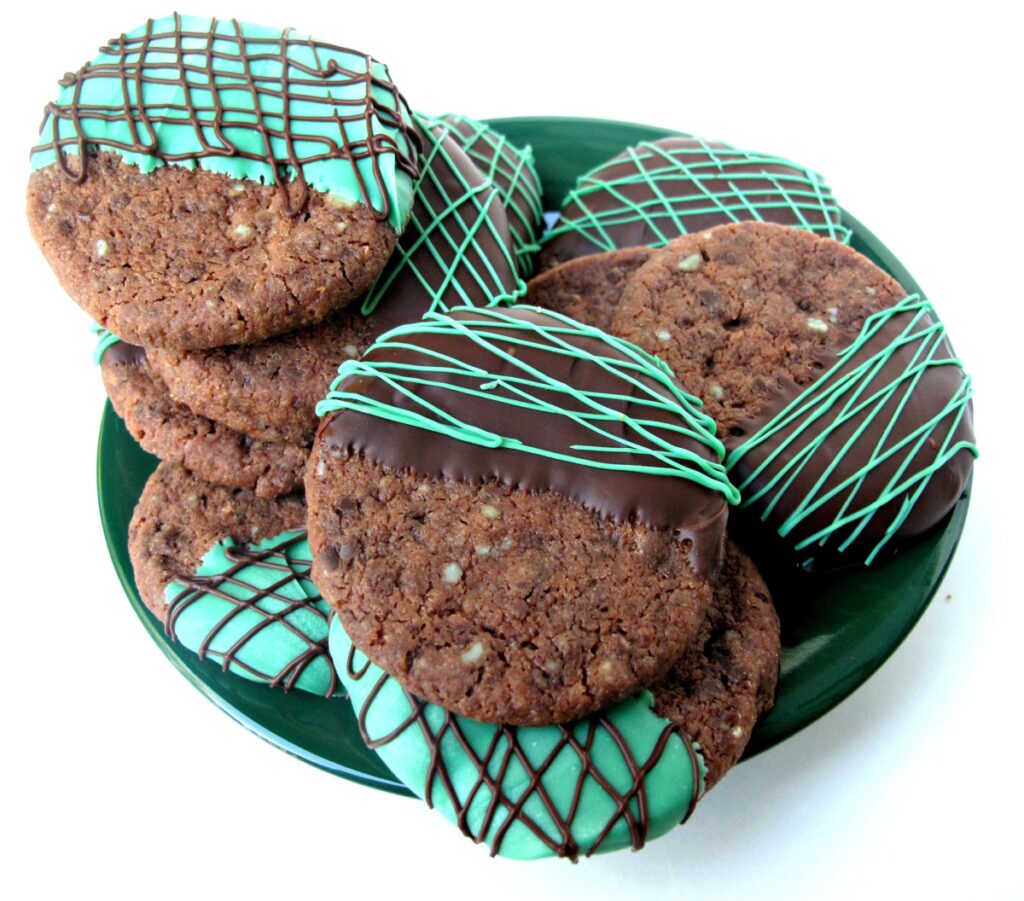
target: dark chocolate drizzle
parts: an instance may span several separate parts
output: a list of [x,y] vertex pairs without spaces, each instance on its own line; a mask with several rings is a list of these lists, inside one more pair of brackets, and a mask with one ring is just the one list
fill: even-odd
[[[319,432],[325,442],[348,453],[361,454],[386,468],[476,484],[493,481],[531,492],[554,491],[617,522],[638,521],[651,528],[674,530],[678,540],[691,542],[689,558],[694,571],[702,576],[715,570],[721,557],[728,504],[722,494],[684,478],[593,467],[503,447],[486,447],[345,408],[324,419]],[[427,384],[416,386],[416,397],[478,428],[521,439],[526,443],[561,452],[595,443],[595,434],[569,416],[516,408],[472,395]],[[596,393],[630,392],[630,401],[622,405],[621,414],[679,426],[683,420],[671,411],[633,404],[646,396],[586,359],[519,345],[507,346],[516,359],[575,389]],[[401,337],[402,347],[389,344],[371,346],[363,360],[415,365],[438,363],[423,350],[447,355],[498,378],[522,373],[463,334],[425,332]],[[401,408],[422,412],[422,406],[378,377],[349,376],[337,388]],[[576,333],[566,339],[586,352],[617,359],[627,358],[610,345]],[[550,326],[564,325],[539,309],[519,306],[502,311],[509,318]],[[484,377],[437,370],[430,380],[446,384],[477,388]],[[666,431],[673,443],[716,463],[715,452],[695,439]],[[576,414],[589,410],[564,393],[537,390],[556,407],[564,406]],[[630,451],[617,454],[614,461],[625,466],[651,462]],[[453,319],[474,321],[474,311],[462,310],[450,314]],[[665,391],[644,375],[636,377],[665,397]],[[501,331],[501,323],[487,320],[485,327],[493,332]]]
[[[330,668],[330,682],[326,696],[332,696],[337,690],[337,675],[328,652],[326,633],[328,617],[315,606],[316,597],[297,601],[278,592],[281,588],[294,580],[310,578],[308,565],[304,571],[297,570],[286,556],[288,550],[306,539],[307,532],[303,529],[290,538],[272,547],[257,551],[238,545],[225,549],[225,556],[235,564],[224,572],[213,576],[176,576],[174,581],[186,586],[170,600],[166,613],[165,630],[170,639],[177,640],[175,625],[180,616],[192,605],[208,594],[231,603],[234,607],[208,633],[197,653],[201,660],[210,656],[219,660],[223,671],[236,667],[273,686],[289,690],[294,686],[307,668],[318,658],[323,658]],[[263,672],[239,659],[238,653],[258,632],[278,623],[306,643],[305,650],[288,662],[276,673]],[[246,609],[263,617],[222,653],[209,651],[219,632]],[[316,642],[288,621],[287,616],[302,608],[324,620],[326,637]],[[263,590],[240,579],[239,573],[252,565],[281,574],[279,579]],[[273,614],[261,608],[259,602],[271,597],[285,606]],[[223,589],[225,585],[239,586],[251,597],[238,598]]]
[[[261,161],[271,168],[286,206],[294,215],[304,210],[310,191],[302,168],[306,164],[326,159],[351,160],[365,202],[378,220],[387,220],[391,210],[379,160],[382,155],[393,155],[399,168],[413,178],[417,177],[416,136],[400,113],[406,102],[393,83],[372,73],[373,58],[358,51],[297,36],[286,28],[278,38],[243,34],[241,23],[233,19],[234,35],[215,33],[219,21],[213,18],[207,31],[183,30],[180,14],[173,14],[174,30],[154,33],[151,18],[142,36],[112,38],[99,52],[119,57],[117,63],[85,64],[77,73],[66,73],[59,85],[75,90],[70,105],[49,102],[44,109],[43,126],[49,117],[72,122],[74,135],[62,137],[55,121],[52,142],[34,147],[32,152],[53,150],[63,174],[80,184],[87,176],[89,147],[149,155],[167,163],[216,157],[239,157]],[[119,78],[123,86],[124,104],[107,106],[81,103],[82,86],[92,77]],[[200,153],[169,153],[160,149],[157,128],[164,123],[180,124],[189,123],[201,148]],[[179,84],[184,92],[184,105],[160,105],[165,114],[148,109],[143,101],[145,85]],[[365,58],[365,71],[346,68],[333,58],[313,68],[290,56],[291,47],[311,48],[316,59],[321,51]],[[349,140],[345,124],[370,122],[371,116],[403,135],[406,148],[389,135],[373,134],[360,141]],[[132,139],[128,142],[86,135],[80,124],[86,120],[126,123]],[[333,87],[364,85],[362,101],[331,101],[308,90],[325,85]],[[245,150],[229,140],[224,127],[258,132],[266,152],[261,154]],[[315,134],[292,134],[289,122],[337,122],[337,139]],[[372,206],[364,179],[355,163],[369,159],[384,208],[379,210]],[[280,100],[284,127],[275,127],[263,111],[262,97]],[[225,104],[224,93],[246,89],[253,97],[253,109]],[[273,59],[280,64],[280,77],[253,73],[251,63]],[[304,101],[329,106],[322,116],[293,113],[292,104]],[[159,47],[159,62],[146,62],[150,42],[172,38],[174,47]],[[217,60],[241,60],[244,74],[218,71]],[[195,104],[191,90],[209,91],[214,99],[209,107]],[[65,150],[73,146],[79,159],[78,172],[71,168]],[[237,54],[215,49],[215,42],[237,42]],[[274,156],[271,138],[282,140],[286,149],[283,157]],[[290,176],[299,186],[299,196],[293,199],[287,190]],[[319,146],[318,152],[298,151],[295,144]],[[185,61],[186,56],[206,58],[205,66]],[[173,52],[177,55],[176,74],[168,75],[176,67],[165,58]],[[207,130],[212,131],[217,141],[207,141]]]
[[[693,771],[691,798],[682,822],[687,822],[698,801],[702,776],[700,762],[692,744],[680,726],[667,721],[646,762],[639,763],[624,736],[612,722],[599,714],[587,718],[587,735],[582,743],[573,735],[572,724],[552,726],[560,731],[560,739],[540,766],[534,767],[519,741],[519,726],[498,725],[484,755],[478,755],[460,728],[458,716],[445,709],[441,727],[434,733],[424,714],[427,702],[402,689],[413,712],[389,733],[375,737],[369,733],[366,720],[371,707],[391,676],[382,672],[357,715],[361,738],[373,750],[400,738],[408,729],[418,729],[431,754],[424,789],[424,800],[433,808],[435,783],[439,783],[455,811],[457,824],[461,832],[478,844],[486,840],[498,814],[504,809],[506,816],[495,832],[490,852],[492,857],[500,853],[502,841],[514,822],[523,825],[557,856],[577,861],[581,852],[571,830],[580,810],[580,801],[587,778],[593,779],[616,803],[616,810],[585,856],[596,854],[619,820],[627,824],[632,850],[639,850],[646,842],[650,826],[646,785],[646,775],[658,765],[672,736],[680,737]],[[545,773],[566,747],[577,755],[580,765],[572,801],[566,816],[562,816],[542,783]],[[590,749],[598,732],[605,732],[615,743],[629,769],[632,781],[628,790],[619,793],[590,757]],[[477,773],[477,781],[461,800],[440,750],[447,734],[453,736]],[[530,781],[516,801],[509,798],[500,787],[513,758],[525,769]],[[557,840],[522,810],[533,795],[540,799],[558,834]],[[476,832],[470,827],[469,816],[474,800],[482,789],[489,791],[491,800]],[[355,680],[365,677],[370,661],[361,669],[355,669],[355,646],[351,646],[346,663],[347,676]],[[500,760],[495,761],[504,739]],[[630,805],[635,799],[636,813]]]

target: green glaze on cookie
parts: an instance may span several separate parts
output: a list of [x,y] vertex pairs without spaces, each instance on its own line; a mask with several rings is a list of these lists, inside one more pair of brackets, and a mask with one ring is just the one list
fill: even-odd
[[305,530],[297,530],[242,547],[229,537],[221,539],[207,552],[193,578],[170,583],[165,590],[167,634],[204,658],[220,663],[223,669],[243,677],[288,689],[295,687],[326,697],[336,693],[337,678],[327,650],[329,608],[309,578],[311,556]]
[[[702,411],[702,402],[679,389],[666,363],[623,340],[552,311],[520,306],[509,308],[464,308],[446,313],[429,313],[420,321],[401,326],[381,336],[362,359],[345,361],[326,398],[317,405],[318,417],[346,409],[482,447],[532,454],[593,469],[685,479],[723,495],[731,504],[740,500],[720,461],[726,456],[713,420]],[[613,390],[580,388],[545,373],[559,358],[577,361],[579,371],[599,371],[611,377]],[[482,428],[452,412],[470,402],[507,408],[502,432]],[[572,422],[586,438],[586,443],[559,444],[564,425]],[[375,379],[388,388],[381,399],[370,396],[363,386]],[[427,399],[430,394],[452,396],[448,411]],[[525,420],[535,424],[537,435],[515,436]],[[530,442],[541,433],[552,437],[555,447]],[[439,342],[454,353],[429,347]],[[695,447],[712,451],[703,456]],[[410,351],[416,362],[406,359]]]
[[541,241],[546,245],[557,245],[559,259],[641,245],[660,247],[683,234],[701,231],[716,225],[742,221],[766,221],[795,226],[848,244],[852,231],[841,223],[841,212],[821,175],[780,157],[743,150],[725,143],[680,136],[640,143],[582,175],[563,201],[561,217]]
[[726,463],[743,496],[742,507],[753,506],[766,521],[780,508],[791,512],[774,520],[778,533],[807,555],[802,565],[810,569],[822,549],[846,555],[848,562],[872,563],[912,516],[922,517],[920,507],[931,508],[915,532],[945,516],[964,488],[973,459],[978,455],[971,425],[972,382],[953,353],[931,303],[914,293],[890,308],[867,317],[858,338],[838,354],[838,361],[805,389],[784,391],[773,409],[778,409],[752,436],[729,454]]
[[646,691],[601,713],[572,724],[540,727],[512,727],[472,721],[415,697],[356,649],[335,616],[330,628],[330,651],[355,710],[363,739],[405,784],[475,841],[488,845],[492,854],[524,860],[555,855],[572,859],[629,847],[637,849],[687,818],[702,793],[705,769],[698,749],[686,739],[679,727],[652,713],[652,696]]
[[519,273],[526,278],[533,273],[534,258],[539,248],[537,240],[543,221],[542,188],[540,178],[535,166],[533,150],[529,145],[521,148],[514,145],[502,134],[486,124],[464,115],[445,114],[430,121],[450,126],[452,135],[466,153],[495,185],[500,195],[510,223]]
[[87,150],[113,151],[146,173],[166,164],[205,169],[235,178],[282,186],[294,180],[302,187],[300,210],[310,188],[349,204],[364,203],[400,233],[410,210],[416,161],[410,113],[383,64],[360,52],[318,42],[291,30],[176,14],[151,21],[111,41],[78,72],[65,74],[57,100],[47,105],[38,143],[30,155],[33,170],[56,163],[76,181],[88,176]]

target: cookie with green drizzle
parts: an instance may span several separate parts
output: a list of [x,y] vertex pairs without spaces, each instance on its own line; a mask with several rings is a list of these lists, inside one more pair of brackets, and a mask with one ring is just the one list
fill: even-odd
[[542,240],[541,265],[542,271],[582,256],[639,246],[659,247],[683,234],[699,232],[721,224],[750,220],[771,222],[803,228],[846,243],[851,232],[842,224],[840,210],[823,178],[807,168],[775,156],[743,150],[725,143],[684,136],[675,136],[638,144],[579,177],[576,184],[563,201],[560,218]]
[[256,341],[318,321],[367,292],[384,265],[408,219],[418,169],[413,119],[385,66],[361,52],[321,42],[293,31],[227,21],[174,15],[155,20],[109,41],[92,61],[62,79],[58,98],[46,106],[38,144],[32,149],[27,211],[33,234],[66,290],[100,323],[126,340],[146,346],[201,348]]
[[534,725],[569,721],[612,704],[662,676],[694,637],[710,602],[713,577],[720,563],[728,503],[738,498],[721,465],[723,450],[711,421],[659,360],[625,342],[557,314],[519,306],[434,313],[382,336],[360,361],[347,361],[318,412],[324,416],[310,457],[306,482],[315,580],[359,648],[412,691],[461,715],[487,721]]
[[452,136],[495,185],[500,194],[508,216],[514,242],[518,270],[525,278],[534,271],[534,258],[539,248],[537,241],[543,222],[542,186],[535,166],[532,148],[528,145],[522,148],[514,146],[505,136],[488,125],[463,115],[446,114],[435,120],[451,126]]
[[628,847],[638,849],[688,817],[699,797],[739,759],[757,717],[771,706],[778,671],[779,624],[765,586],[751,561],[730,543],[715,591],[715,601],[695,641],[662,682],[608,709],[571,724],[531,727],[485,724],[452,713],[418,697],[359,652],[336,617],[331,625],[330,650],[357,715],[362,736],[398,777],[474,841],[486,844],[493,854],[522,859],[549,856],[576,858]]
[[129,526],[129,550],[139,591],[146,605],[164,623],[168,636],[231,673],[286,689],[298,688],[328,697],[338,690],[337,676],[327,651],[329,609],[309,579],[310,557],[305,530],[305,505],[300,494],[271,501],[250,493],[207,484],[178,466],[162,463],[148,480]]
[[364,299],[316,325],[254,344],[192,351],[148,350],[149,363],[176,400],[200,415],[248,435],[252,440],[309,447],[316,428],[315,405],[326,393],[341,361],[359,356],[379,334],[434,309],[512,301],[526,290],[517,273],[508,220],[496,185],[485,176],[451,138],[451,126],[419,119],[422,179],[417,184],[410,222],[387,266]]
[[678,239],[653,255],[629,280],[610,330],[662,357],[702,400],[723,431],[730,477],[743,496],[741,508],[762,539],[774,532],[781,547],[807,570],[874,562],[941,522],[963,493],[976,455],[972,428],[971,386],[931,304],[923,297],[908,294],[894,279],[847,246],[804,231],[763,223],[741,223]]

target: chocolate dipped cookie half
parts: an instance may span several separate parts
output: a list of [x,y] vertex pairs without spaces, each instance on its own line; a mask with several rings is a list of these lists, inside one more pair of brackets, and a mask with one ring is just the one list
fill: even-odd
[[748,221],[681,238],[655,253],[629,280],[610,330],[660,356],[701,399],[721,428],[731,478],[739,490],[753,534],[776,543],[806,569],[820,570],[870,563],[940,523],[963,494],[976,454],[972,422],[972,387],[930,302],[918,295],[908,295],[901,285],[863,256],[836,241],[796,229]]
[[540,724],[572,720],[618,701],[663,676],[697,633],[711,600],[713,581],[720,565],[728,503],[738,496],[725,477],[713,423],[678,385],[665,365],[631,345],[557,314],[523,306],[434,313],[384,335],[360,361],[347,362],[319,411],[324,415],[306,473],[315,579],[359,648],[416,694],[464,715],[492,722]]

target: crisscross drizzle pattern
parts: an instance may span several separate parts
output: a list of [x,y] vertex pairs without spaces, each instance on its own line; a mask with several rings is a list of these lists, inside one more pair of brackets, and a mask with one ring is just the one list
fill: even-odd
[[526,278],[533,272],[535,255],[539,248],[537,237],[543,221],[543,210],[541,184],[535,165],[532,148],[528,145],[521,148],[513,146],[504,135],[485,124],[463,115],[446,114],[435,121],[446,123],[452,130],[452,135],[481,170],[496,186],[508,216],[514,242],[519,273]]
[[681,235],[739,221],[765,221],[798,227],[847,243],[852,233],[842,224],[840,210],[822,176],[780,157],[743,150],[725,143],[681,136],[641,143],[581,176],[564,201],[560,218],[541,241],[558,260],[630,246],[660,247]]
[[328,653],[328,607],[309,578],[311,558],[305,529],[286,532],[253,546],[241,547],[230,538],[221,539],[208,553],[195,576],[174,581],[167,588],[166,632],[171,639],[182,641],[202,658],[219,662],[223,670],[286,689],[297,687],[330,696],[337,690],[337,677]]
[[953,353],[931,303],[914,293],[893,306],[867,318],[858,339],[841,351],[837,362],[728,455],[726,464],[742,495],[742,506],[755,506],[765,521],[778,506],[791,511],[780,523],[778,533],[794,540],[796,549],[809,553],[804,566],[812,566],[815,553],[824,548],[842,553],[869,538],[865,562],[871,563],[904,524],[937,475],[959,457],[965,480],[970,458],[978,456],[971,428],[972,382]]
[[689,817],[703,790],[703,765],[698,752],[679,727],[653,714],[647,693],[577,723],[542,727],[519,727],[482,723],[464,718],[414,696],[355,648],[335,617],[331,629],[331,646],[355,708],[362,737],[430,806],[439,808],[471,840],[488,844],[493,855],[528,857],[551,855],[573,859],[625,847],[637,848]]
[[[520,306],[510,308],[462,309],[426,315],[421,321],[397,328],[382,336],[362,359],[343,363],[328,395],[317,407],[319,417],[344,409],[430,432],[479,448],[509,450],[587,469],[688,480],[736,502],[739,496],[723,472],[724,447],[715,436],[715,423],[701,411],[701,402],[679,389],[665,363],[631,344],[551,311]],[[656,525],[670,525],[671,515]],[[591,386],[580,388],[566,378]],[[616,518],[630,518],[616,510]]]
[[[164,162],[195,166],[279,185],[293,212],[303,209],[310,185],[367,205],[379,219],[402,220],[407,210],[396,210],[395,167],[413,179],[418,173],[410,113],[383,65],[364,53],[320,42],[292,31],[174,14],[111,40],[94,61],[63,77],[59,99],[46,105],[39,145],[32,149],[34,168],[56,161],[67,176],[81,182],[88,174],[87,148],[116,152],[149,171]],[[285,185],[293,180],[299,185],[298,197],[290,197]]]
[[443,311],[464,305],[479,306],[513,302],[525,294],[526,286],[518,274],[507,218],[496,184],[482,174],[451,137],[451,125],[416,117],[421,144],[420,167],[422,174],[415,188],[411,217],[391,259],[363,300],[361,311],[365,316],[377,312],[381,321],[395,324],[417,319],[429,310]]

